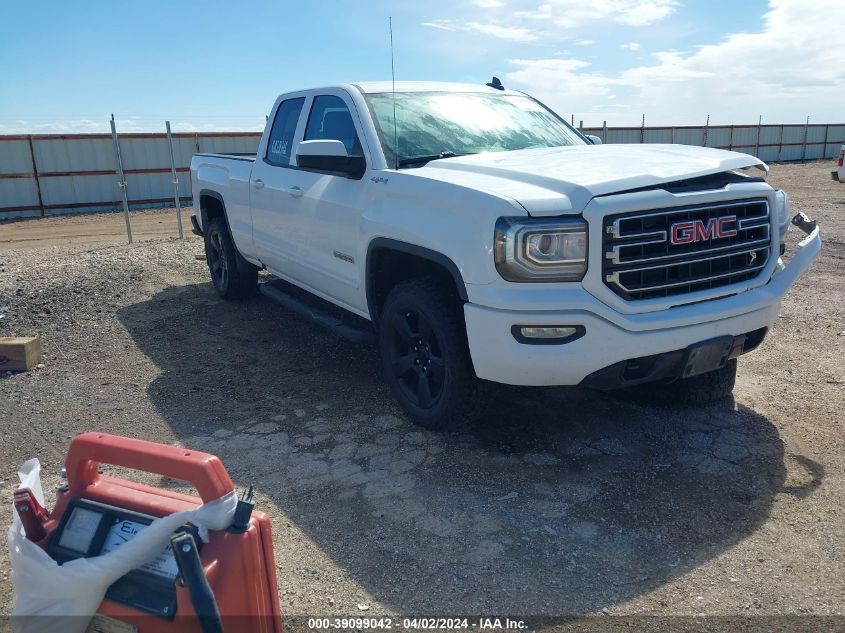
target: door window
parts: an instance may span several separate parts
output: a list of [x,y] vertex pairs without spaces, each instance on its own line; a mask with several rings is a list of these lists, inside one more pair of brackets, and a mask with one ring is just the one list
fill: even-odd
[[295,132],[299,118],[305,99],[301,97],[287,100],[281,103],[277,111],[268,141],[267,149],[265,157],[268,163],[278,166],[289,166]]
[[348,106],[341,98],[333,95],[322,95],[314,98],[305,133],[304,140],[339,140],[344,143],[348,156],[359,156],[363,153]]

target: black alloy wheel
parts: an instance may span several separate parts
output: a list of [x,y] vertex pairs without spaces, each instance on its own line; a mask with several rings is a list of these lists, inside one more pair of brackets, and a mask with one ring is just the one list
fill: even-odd
[[208,263],[214,286],[219,292],[223,292],[228,287],[229,277],[228,263],[226,257],[225,249],[220,231],[213,231],[209,235]]
[[205,228],[205,246],[206,258],[214,287],[219,296],[225,299],[241,299],[252,295],[257,291],[258,268],[247,262],[238,263],[238,256],[236,248],[229,233],[225,218],[221,217],[215,217],[210,220]]
[[422,409],[429,409],[435,406],[443,391],[445,375],[445,362],[442,356],[439,341],[426,316],[417,310],[393,314],[389,326],[391,330],[391,367],[394,375],[407,398],[416,406]]
[[400,282],[388,294],[380,313],[379,338],[383,376],[399,403],[414,423],[432,430],[456,430],[483,413],[482,382],[476,378],[468,348],[462,304],[451,286],[442,279],[434,277],[419,277]]

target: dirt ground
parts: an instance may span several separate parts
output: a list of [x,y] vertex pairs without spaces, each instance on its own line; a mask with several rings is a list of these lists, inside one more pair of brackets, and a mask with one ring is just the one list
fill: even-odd
[[[0,223],[0,251],[32,249],[40,250],[53,247],[76,247],[86,250],[100,246],[128,243],[124,217],[122,212],[47,217],[34,220],[26,219],[9,221]],[[178,223],[174,209],[163,211],[130,211],[130,222],[134,241],[178,236]],[[182,209],[183,233],[189,235],[191,230],[190,219],[191,207]]]
[[[193,447],[220,455],[238,486],[256,485],[259,508],[272,515],[282,610],[287,615],[687,615],[842,615],[845,610],[845,215],[845,186],[830,181],[831,162],[773,166],[770,181],[791,193],[793,207],[821,220],[824,240],[823,254],[785,299],[780,316],[762,348],[740,359],[735,401],[700,409],[659,408],[581,389],[500,389],[482,424],[456,435],[425,432],[406,421],[378,376],[374,346],[346,342],[261,297],[235,304],[218,299],[210,286],[199,237],[176,241],[173,210],[135,214],[136,244],[125,245],[120,214],[0,223],[0,335],[41,334],[45,354],[43,369],[0,376],[0,491],[8,502],[15,486],[17,465],[35,455],[42,461],[50,499],[71,436],[92,429]],[[12,609],[8,556],[0,553],[0,615]],[[10,504],[1,504],[0,524],[10,521]]]

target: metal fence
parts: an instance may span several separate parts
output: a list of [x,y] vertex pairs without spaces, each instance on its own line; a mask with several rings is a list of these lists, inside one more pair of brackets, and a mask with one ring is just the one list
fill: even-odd
[[766,162],[816,160],[836,157],[845,139],[845,124],[798,124],[794,125],[742,125],[655,127],[620,127],[580,128],[583,133],[599,136],[606,143],[674,143],[718,148],[751,154]]
[[[0,218],[54,215],[87,211],[114,210],[122,206],[113,140],[111,134],[76,134],[72,135],[0,135]],[[127,187],[127,196],[131,208],[148,208],[174,202],[170,149],[166,134],[129,133],[118,136]],[[192,154],[199,152],[255,152],[261,135],[253,132],[229,132],[225,133],[173,133],[173,157],[178,179],[178,192],[181,200],[190,201],[190,180],[188,173]]]
[[[106,134],[77,134],[73,135],[16,135],[0,136],[0,218],[39,216],[117,209],[123,205],[112,135]],[[755,155],[768,162],[823,159],[835,157],[845,140],[845,124],[803,124],[799,125],[765,125],[581,128],[584,133],[597,135],[606,143],[674,143],[730,149]],[[119,135],[119,142],[129,207],[137,209],[171,204],[174,200],[172,166],[177,171],[179,200],[190,201],[190,179],[188,174],[191,157],[196,152],[255,152],[261,134],[253,132],[230,132],[226,133],[173,133],[173,165],[166,134],[132,133]]]

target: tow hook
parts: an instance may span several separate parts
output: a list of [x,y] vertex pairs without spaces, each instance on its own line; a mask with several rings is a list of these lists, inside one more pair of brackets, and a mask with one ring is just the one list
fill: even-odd
[[800,212],[792,218],[791,223],[800,229],[808,235],[814,231],[817,226],[817,220],[811,220],[804,212]]

